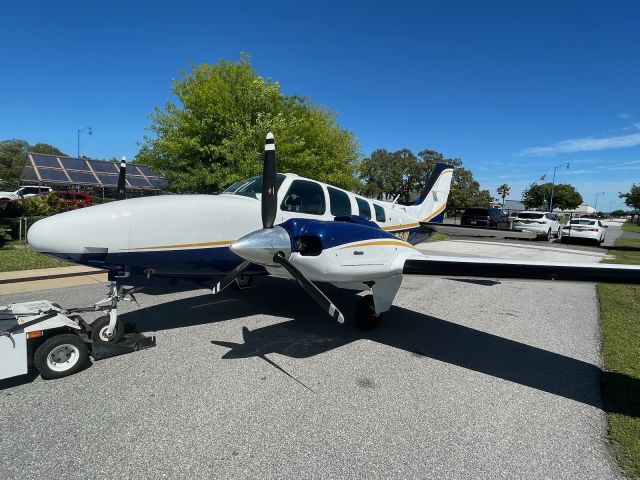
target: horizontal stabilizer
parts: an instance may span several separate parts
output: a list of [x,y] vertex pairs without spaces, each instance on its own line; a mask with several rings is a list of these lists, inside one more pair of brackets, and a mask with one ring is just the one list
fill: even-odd
[[502,229],[479,227],[474,227],[459,225],[431,222],[422,222],[420,226],[431,228],[439,232],[452,236],[466,236],[473,237],[496,238],[534,239],[538,236],[536,233],[513,229]]

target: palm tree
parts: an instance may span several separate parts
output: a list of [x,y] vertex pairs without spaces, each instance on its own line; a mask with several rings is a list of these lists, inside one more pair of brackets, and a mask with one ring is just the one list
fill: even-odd
[[499,196],[502,197],[502,209],[504,209],[505,198],[508,196],[511,187],[507,184],[505,183],[500,186],[496,190]]

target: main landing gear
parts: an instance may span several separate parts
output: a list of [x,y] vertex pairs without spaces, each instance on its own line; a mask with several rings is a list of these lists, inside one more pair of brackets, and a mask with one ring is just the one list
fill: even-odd
[[373,295],[369,294],[361,298],[356,308],[355,322],[358,329],[366,331],[374,329],[378,326],[383,315],[382,313],[376,313]]

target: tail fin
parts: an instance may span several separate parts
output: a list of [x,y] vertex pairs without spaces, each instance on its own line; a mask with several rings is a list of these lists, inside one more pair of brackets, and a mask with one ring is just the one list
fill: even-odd
[[422,222],[442,222],[444,218],[444,214],[450,189],[454,167],[451,165],[443,163],[437,163],[430,175],[424,187],[413,206],[409,207],[408,213],[419,219]]

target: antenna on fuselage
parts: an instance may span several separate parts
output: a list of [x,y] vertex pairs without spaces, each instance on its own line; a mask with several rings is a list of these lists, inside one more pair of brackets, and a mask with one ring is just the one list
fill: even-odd
[[122,155],[120,166],[117,187],[115,195],[115,200],[121,200],[126,198],[125,194],[126,180],[126,157]]

